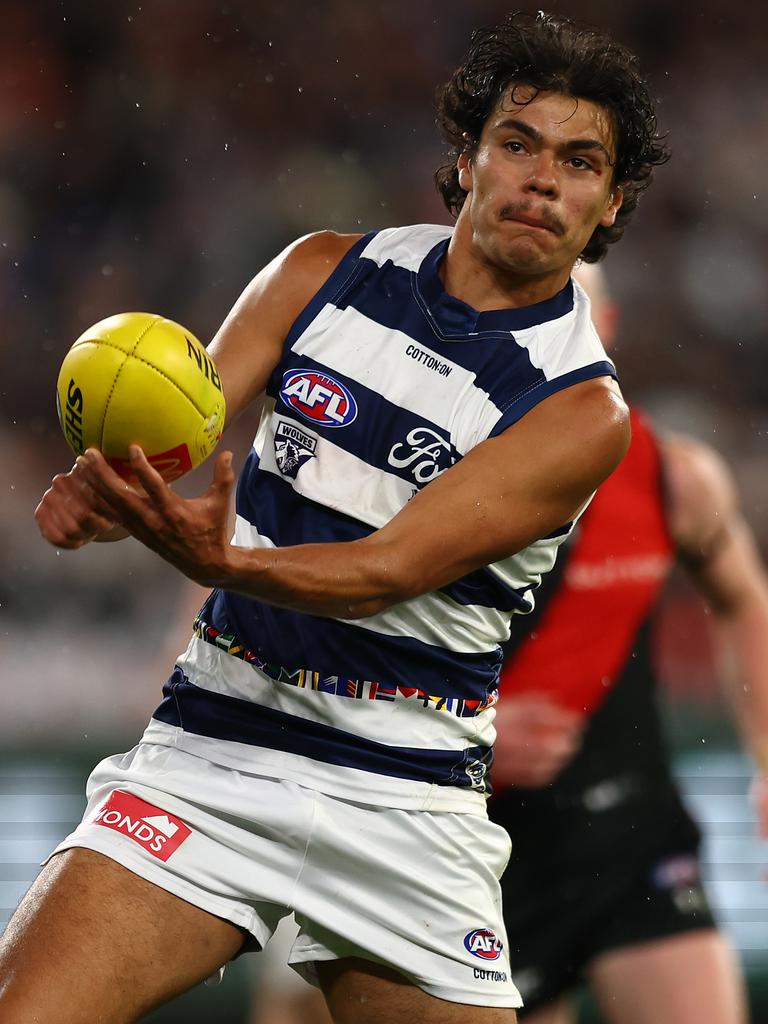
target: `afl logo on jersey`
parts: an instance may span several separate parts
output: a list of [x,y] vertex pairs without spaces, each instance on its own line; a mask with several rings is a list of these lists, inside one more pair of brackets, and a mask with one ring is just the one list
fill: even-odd
[[284,373],[280,395],[284,402],[306,420],[318,426],[341,427],[351,424],[357,416],[357,404],[349,389],[331,376],[315,370],[306,369],[288,370]]
[[468,952],[474,956],[486,960],[496,960],[500,957],[503,947],[502,943],[491,929],[483,927],[475,929],[467,934],[464,939],[464,945]]

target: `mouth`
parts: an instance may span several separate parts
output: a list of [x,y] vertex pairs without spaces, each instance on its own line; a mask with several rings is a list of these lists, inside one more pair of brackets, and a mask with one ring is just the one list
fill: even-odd
[[544,231],[552,233],[556,233],[554,228],[550,225],[538,219],[521,215],[515,215],[511,216],[505,216],[501,219],[508,221],[538,230]]
[[539,231],[560,235],[564,233],[564,227],[557,216],[549,210],[543,210],[538,216],[523,205],[513,204],[508,204],[500,210],[500,219]]

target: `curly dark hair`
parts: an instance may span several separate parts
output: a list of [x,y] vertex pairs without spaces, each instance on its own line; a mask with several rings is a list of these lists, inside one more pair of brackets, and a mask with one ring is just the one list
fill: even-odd
[[671,154],[658,132],[654,104],[632,53],[600,31],[542,12],[534,15],[518,11],[496,26],[475,30],[467,57],[447,83],[438,90],[438,126],[450,149],[450,160],[435,172],[435,181],[448,210],[457,217],[467,195],[459,184],[456,160],[461,153],[476,150],[485,122],[510,85],[530,86],[535,92],[552,91],[595,102],[611,115],[616,139],[616,154],[612,182],[624,189],[623,203],[612,227],[597,226],[580,257],[585,262],[598,262],[604,255],[609,244],[620,240],[644,190],[651,184],[654,166],[666,162]]

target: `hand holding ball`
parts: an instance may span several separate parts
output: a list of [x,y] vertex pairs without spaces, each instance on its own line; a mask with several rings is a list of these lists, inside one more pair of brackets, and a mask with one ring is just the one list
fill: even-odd
[[74,343],[62,362],[57,385],[57,408],[62,429],[70,447],[78,455],[90,446],[99,449],[113,468],[126,479],[130,479],[128,448],[132,443],[141,446],[150,462],[166,481],[177,479],[202,462],[216,447],[225,423],[225,402],[216,365],[198,340],[180,325],[157,315],[145,313],[122,313],[101,321],[82,334]]

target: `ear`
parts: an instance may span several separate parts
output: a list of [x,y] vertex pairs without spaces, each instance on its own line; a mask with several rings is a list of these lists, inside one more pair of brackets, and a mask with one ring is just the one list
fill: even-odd
[[460,154],[457,161],[458,179],[460,187],[466,192],[471,192],[473,185],[472,181],[471,154],[466,151]]
[[601,226],[608,227],[613,225],[619,210],[622,206],[624,195],[624,190],[620,187],[616,187],[611,191],[605,211],[599,222]]

